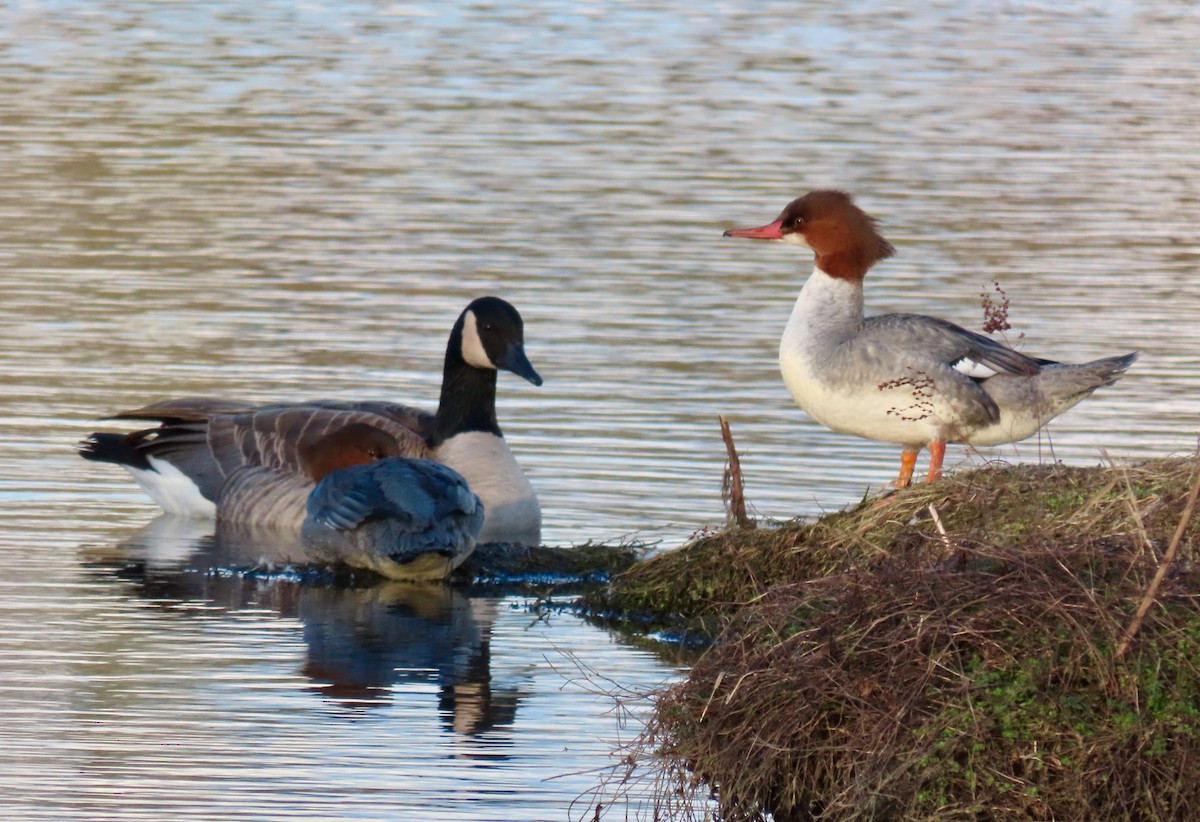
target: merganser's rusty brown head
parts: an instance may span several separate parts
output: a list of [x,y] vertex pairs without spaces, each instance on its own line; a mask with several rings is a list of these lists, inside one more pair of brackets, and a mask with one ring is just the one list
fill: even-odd
[[806,246],[815,252],[817,268],[833,277],[860,283],[870,268],[877,262],[893,255],[896,250],[877,232],[875,220],[855,204],[849,194],[838,190],[817,190],[808,193],[788,204],[774,222],[757,228],[727,230],[723,236],[770,240]]

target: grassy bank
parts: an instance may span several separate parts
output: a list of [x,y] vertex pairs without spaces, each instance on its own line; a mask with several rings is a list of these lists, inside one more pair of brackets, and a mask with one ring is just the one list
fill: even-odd
[[478,547],[454,573],[452,580],[460,585],[495,586],[510,586],[516,584],[553,587],[591,585],[610,579],[612,575],[629,569],[646,554],[646,547],[636,543],[620,544],[587,543],[566,547],[544,546],[522,546],[509,543],[489,543]]
[[635,565],[587,602],[593,610],[710,631],[718,640],[682,682],[662,695],[640,749],[641,763],[658,773],[664,812],[713,787],[724,819],[901,819],[1200,819],[1200,578],[1191,556],[1200,538],[1200,517],[1189,511],[1200,459],[1163,459],[1128,468],[991,467],[959,474],[808,523],[793,523],[777,529],[728,530]]

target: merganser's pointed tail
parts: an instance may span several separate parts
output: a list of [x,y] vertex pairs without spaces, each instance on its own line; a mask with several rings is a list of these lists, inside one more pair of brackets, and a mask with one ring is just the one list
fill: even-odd
[[1123,376],[1138,358],[1138,351],[1122,356],[1104,358],[1080,364],[1055,364],[1044,369],[1043,373],[1046,383],[1044,391],[1062,396],[1073,396],[1078,394],[1080,399],[1090,394],[1099,388],[1112,385]]
[[1114,384],[1138,358],[1137,352],[1122,356],[1105,358],[1078,364],[1043,361],[1039,373],[1028,377],[1005,375],[998,375],[982,383],[981,387],[1000,409],[1000,418],[995,424],[974,430],[967,440],[973,446],[989,446],[1019,441],[1033,435],[1051,420],[1077,404],[1100,388]]

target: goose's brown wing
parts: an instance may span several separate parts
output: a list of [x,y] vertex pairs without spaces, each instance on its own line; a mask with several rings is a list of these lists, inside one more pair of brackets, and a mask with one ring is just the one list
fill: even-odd
[[430,452],[423,438],[417,433],[391,416],[387,416],[349,404],[345,407],[329,407],[321,402],[312,404],[269,406],[244,413],[222,414],[209,419],[207,431],[208,444],[213,457],[226,477],[243,466],[260,466],[291,474],[301,475],[299,455],[302,446],[353,423],[364,423],[384,430],[396,438],[402,456],[429,459]]
[[433,425],[433,415],[415,407],[381,401],[358,401],[318,400],[302,403],[261,406],[241,401],[203,397],[186,397],[157,402],[114,414],[112,419],[159,422],[158,426],[124,434],[95,433],[81,449],[86,457],[149,469],[148,456],[163,458],[195,482],[204,498],[217,502],[226,479],[243,466],[262,466],[299,473],[296,452],[300,437],[316,436],[351,422],[366,422],[391,433],[400,442],[403,453],[427,458],[424,440]]

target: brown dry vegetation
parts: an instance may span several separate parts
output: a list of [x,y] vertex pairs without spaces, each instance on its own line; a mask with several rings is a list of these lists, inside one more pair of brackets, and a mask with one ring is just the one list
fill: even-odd
[[[662,695],[634,758],[657,774],[662,816],[687,817],[696,797],[714,788],[723,819],[933,820],[970,819],[1200,819],[1200,576],[1191,559],[1200,538],[1200,518],[1186,511],[1200,458],[1156,460],[1132,468],[1086,469],[1045,466],[979,469],[895,494],[889,501],[774,530],[729,530],[639,564],[588,604],[595,609],[721,626],[719,639],[685,680]],[[1180,553],[1156,590],[1150,590],[1172,541]],[[1118,651],[1132,626],[1137,628],[1125,653]]]

